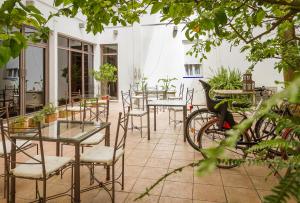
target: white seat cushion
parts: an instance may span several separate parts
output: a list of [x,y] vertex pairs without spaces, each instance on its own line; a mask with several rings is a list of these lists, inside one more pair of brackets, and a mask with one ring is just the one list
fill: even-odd
[[84,111],[84,107],[76,106],[72,106],[74,107],[67,107],[67,110],[70,111],[77,112]]
[[[93,147],[93,148],[88,150],[81,155],[81,161],[84,162],[101,163],[105,164],[110,165],[112,164],[113,158],[114,149],[113,147],[101,146],[96,146],[98,147]],[[121,157],[124,153],[124,149],[120,149],[116,151],[116,156],[115,160],[116,160]]]
[[168,97],[168,99],[173,100],[179,100],[183,98],[181,97],[175,96],[172,96]]
[[136,109],[134,109],[130,111],[129,114],[131,116],[142,116],[147,114],[147,111],[140,110]]
[[98,144],[103,140],[104,140],[105,136],[106,135],[100,132],[98,133],[97,133],[87,139],[82,142],[81,141],[81,145],[94,145]]
[[172,107],[168,109],[171,111],[175,111],[176,112],[183,111],[183,108],[181,107]]
[[[41,178],[43,177],[42,170],[42,164],[19,164],[13,169],[11,171],[12,174],[19,177],[30,178]],[[52,173],[63,167],[71,161],[71,158],[69,157],[46,156],[45,156],[45,163],[46,175],[47,177]],[[26,161],[26,163],[39,163],[31,158],[30,160]],[[41,155],[36,155],[38,156],[33,157],[38,160],[41,160]]]
[[[30,141],[27,142],[26,140],[17,140],[16,143],[17,146],[20,147],[22,146],[22,148],[24,148],[30,145],[31,144],[33,143]],[[6,150],[8,154],[11,152],[11,143],[10,141],[6,141]],[[2,140],[0,143],[0,156],[4,155],[3,144]],[[25,144],[24,146],[21,145]]]

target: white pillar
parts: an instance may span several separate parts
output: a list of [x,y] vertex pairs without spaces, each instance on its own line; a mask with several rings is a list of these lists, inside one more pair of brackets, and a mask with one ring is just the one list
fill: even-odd
[[56,107],[58,104],[57,100],[58,101],[57,97],[58,93],[58,79],[57,72],[58,74],[57,57],[57,33],[54,28],[49,37],[49,102],[53,103]]

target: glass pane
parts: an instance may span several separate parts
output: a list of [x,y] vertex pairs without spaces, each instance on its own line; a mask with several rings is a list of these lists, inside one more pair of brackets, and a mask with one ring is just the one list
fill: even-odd
[[103,45],[102,48],[102,53],[105,54],[110,54],[117,53],[117,45]]
[[68,48],[68,39],[64,37],[58,36],[58,46]]
[[69,80],[68,75],[69,77],[68,71],[68,67],[69,51],[61,49],[58,49],[58,90],[58,105],[64,105],[66,102],[67,97],[69,88],[68,83]]
[[88,51],[88,45],[86,44],[84,44],[84,51]]
[[94,45],[89,45],[89,53],[94,53],[93,46]]
[[25,82],[25,107],[26,113],[28,113],[42,109],[45,103],[45,97],[44,91],[45,89],[44,84],[44,80],[45,58],[45,50],[46,49],[38,47],[30,46],[26,49],[25,54],[25,67],[26,71]]
[[34,34],[36,31],[34,28],[27,27],[26,26],[24,30],[25,34],[26,35]]
[[9,110],[9,116],[15,116],[19,115],[20,111],[19,92],[19,57],[12,59],[5,65],[1,68],[0,69],[0,107],[8,106]]
[[94,81],[92,73],[93,67],[93,56],[89,54],[85,54],[84,57],[84,83],[85,95],[89,97],[93,96],[94,94]]
[[71,93],[74,94],[80,92],[81,95],[82,93],[82,58],[82,54],[80,53],[75,52],[71,52]]
[[[109,82],[108,84],[109,88],[108,89],[108,93],[112,98],[116,99],[118,95],[118,81],[114,82]],[[103,60],[102,63],[108,63],[116,66],[117,68],[117,64],[118,56],[116,55],[103,55],[102,60]],[[107,90],[103,89],[104,85],[101,85],[101,94],[103,95],[107,94]],[[116,71],[116,75],[118,74]]]
[[80,50],[82,50],[82,43],[80,41],[76,40],[70,40],[70,48]]

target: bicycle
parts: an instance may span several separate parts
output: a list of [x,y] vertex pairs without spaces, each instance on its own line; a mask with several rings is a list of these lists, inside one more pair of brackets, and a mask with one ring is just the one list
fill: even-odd
[[[228,114],[228,102],[222,102],[224,98],[212,99],[209,94],[211,88],[209,84],[201,80],[200,80],[205,92],[207,108],[198,109],[190,114],[187,119],[186,132],[188,142],[193,148],[201,152],[205,159],[207,158],[205,153],[200,149],[204,149],[219,145],[221,141],[227,138],[226,131],[232,128],[235,122],[228,122]],[[225,154],[227,157],[232,156],[232,158],[244,158],[247,156],[246,149],[247,149],[263,140],[274,139],[275,123],[271,119],[263,118],[255,122],[254,127],[250,127],[243,135],[239,141],[238,140],[234,149],[228,149]],[[238,108],[244,108],[249,106],[232,102],[232,106]],[[226,165],[221,165],[220,163],[219,167],[226,168],[231,168],[236,166],[238,164]],[[244,112],[237,112],[242,117],[241,121],[248,118]],[[268,91],[263,88],[257,90],[262,94]],[[253,112],[253,115],[261,105],[262,101],[260,101],[257,107]],[[273,151],[272,153],[278,153],[277,151]]]

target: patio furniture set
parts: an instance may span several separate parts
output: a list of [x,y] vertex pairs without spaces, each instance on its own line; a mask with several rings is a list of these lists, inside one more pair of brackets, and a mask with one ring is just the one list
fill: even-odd
[[[36,201],[43,202],[63,196],[70,196],[73,202],[80,202],[81,198],[81,193],[100,188],[104,188],[109,194],[113,202],[115,202],[115,183],[119,183],[124,189],[124,158],[129,112],[129,108],[124,114],[120,112],[118,115],[118,122],[116,134],[113,145],[111,147],[110,128],[111,124],[108,120],[109,110],[109,101],[101,101],[96,98],[81,98],[77,104],[66,105],[66,111],[72,113],[71,120],[67,115],[65,120],[59,120],[46,124],[37,123],[36,127],[24,128],[14,127],[17,125],[11,125],[13,121],[9,117],[8,108],[4,107],[0,109],[1,114],[0,123],[2,141],[0,154],[4,161],[4,173],[5,195],[8,202],[16,202],[16,179],[25,179],[35,181],[36,189]],[[69,189],[58,194],[47,196],[47,180],[60,174],[62,179],[67,170],[71,170],[71,181]],[[90,172],[90,184],[86,186],[81,185],[80,176],[82,166],[87,167]],[[46,142],[56,143],[56,155],[52,156],[46,155],[44,144]],[[102,180],[96,177],[95,173],[95,167],[100,165],[106,167],[106,179]],[[74,147],[75,153],[74,157],[68,157],[63,154],[63,146],[69,145]],[[115,165],[118,161],[122,161],[122,169],[120,175],[116,175]],[[37,151],[36,155],[32,155],[27,149],[37,146]],[[18,160],[17,154],[26,157],[26,159]],[[80,113],[80,119],[76,121],[76,116],[72,115]],[[40,193],[38,182],[42,182],[42,188]],[[87,111],[90,111],[90,115],[87,119]],[[97,145],[104,141],[104,145]],[[104,115],[103,122],[100,118]],[[88,151],[83,149],[89,147]],[[99,109],[103,106],[103,110]],[[101,132],[105,130],[105,134]]]

